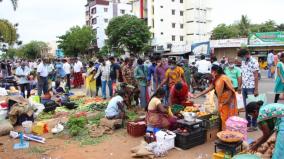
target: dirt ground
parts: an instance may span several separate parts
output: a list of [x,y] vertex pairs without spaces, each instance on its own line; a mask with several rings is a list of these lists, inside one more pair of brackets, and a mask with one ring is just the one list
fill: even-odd
[[[4,143],[0,147],[0,159],[115,159],[132,159],[130,149],[140,144],[143,139],[142,137],[138,138],[134,138],[128,135],[125,128],[120,130],[118,130],[112,135],[107,136],[102,142],[96,145],[81,146],[79,142],[75,141],[64,135],[55,136],[51,134],[43,135],[47,139],[45,144],[36,143],[31,141],[29,149],[21,150],[13,150],[13,144],[19,142],[19,140],[10,138],[9,136],[0,137],[0,143]],[[179,150],[175,149],[170,151],[164,159],[197,159],[200,154],[208,154],[208,159],[212,158],[212,154],[214,151],[214,142],[208,142],[204,144],[193,148],[188,150]],[[254,138],[260,135],[258,132],[248,134],[250,137]]]

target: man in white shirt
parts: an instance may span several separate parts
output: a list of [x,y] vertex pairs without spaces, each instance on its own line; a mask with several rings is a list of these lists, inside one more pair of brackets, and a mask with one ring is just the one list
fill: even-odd
[[64,60],[63,69],[66,74],[66,78],[67,82],[66,85],[70,91],[71,87],[70,80],[71,70],[71,66],[65,58]]
[[37,66],[37,70],[38,84],[38,95],[41,96],[43,91],[44,94],[48,92],[48,67],[47,60],[45,59]]
[[22,96],[25,98],[26,97],[25,95],[25,91],[27,91],[27,98],[31,97],[30,96],[30,82],[28,80],[28,76],[30,75],[30,71],[31,71],[29,67],[27,65],[25,61],[22,61],[20,66],[17,67],[16,71],[16,75],[18,78],[18,83],[20,87]]
[[210,62],[206,60],[205,59],[205,55],[201,55],[201,60],[196,62],[196,65],[194,65],[198,68],[198,72],[203,74],[210,73],[211,73],[211,62]]
[[74,87],[77,88],[81,88],[81,87],[84,83],[84,81],[82,75],[82,71],[83,65],[81,61],[80,62],[78,58],[75,59],[74,68]]

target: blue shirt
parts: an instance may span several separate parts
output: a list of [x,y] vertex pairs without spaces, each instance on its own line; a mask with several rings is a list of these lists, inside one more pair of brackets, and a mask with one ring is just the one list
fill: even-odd
[[154,76],[156,65],[157,64],[151,64],[153,65],[149,66],[148,71],[148,75],[147,80],[150,81],[151,81],[151,77]]
[[66,74],[63,68],[63,64],[61,63],[56,63],[55,67],[57,72],[57,76],[64,77],[65,77]]

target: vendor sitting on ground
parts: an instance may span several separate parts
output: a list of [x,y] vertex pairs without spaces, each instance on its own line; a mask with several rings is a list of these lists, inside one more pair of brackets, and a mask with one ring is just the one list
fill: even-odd
[[283,158],[284,154],[284,144],[283,146],[284,140],[284,105],[276,103],[270,104],[263,106],[262,107],[263,103],[264,102],[261,101],[257,102],[252,102],[247,105],[247,113],[253,117],[253,118],[257,118],[258,127],[259,127],[262,132],[263,135],[258,139],[254,142],[252,143],[250,148],[252,151],[256,151],[263,143],[265,143],[274,132],[276,129],[277,133],[276,142],[274,151],[272,159],[278,159]]
[[147,108],[147,112],[146,121],[148,126],[150,126],[162,129],[167,129],[174,128],[175,122],[176,124],[176,119],[175,117],[171,117],[169,116],[167,107],[165,107],[162,103],[161,98],[162,100],[165,96],[165,91],[161,88],[156,91],[156,92],[152,97],[149,103]]
[[105,111],[106,117],[106,118],[110,120],[115,119],[125,119],[126,115],[123,102],[125,97],[125,93],[122,91],[118,91],[116,96],[112,98],[109,102],[107,107]]
[[177,83],[174,85],[175,86],[171,88],[170,93],[170,105],[176,104],[181,105],[185,102],[187,101],[188,96],[188,92],[189,92],[187,84],[184,82],[182,81]]

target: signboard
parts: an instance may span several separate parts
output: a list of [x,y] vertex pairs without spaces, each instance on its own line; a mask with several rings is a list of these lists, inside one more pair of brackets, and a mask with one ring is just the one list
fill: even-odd
[[249,45],[264,46],[269,45],[267,46],[271,46],[284,45],[284,32],[263,32],[259,33],[251,33],[249,36]]
[[213,48],[236,48],[240,47],[244,45],[247,45],[248,41],[248,39],[246,38],[240,38],[238,39],[228,39],[214,40],[210,40],[210,47]]
[[56,57],[59,58],[63,58],[64,57],[64,53],[61,49],[57,49],[56,52]]

